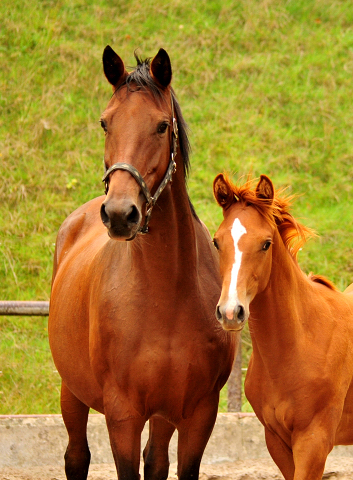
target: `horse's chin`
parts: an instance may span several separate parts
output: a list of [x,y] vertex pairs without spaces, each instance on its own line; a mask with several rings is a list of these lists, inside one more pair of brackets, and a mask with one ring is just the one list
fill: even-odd
[[246,322],[247,319],[243,321],[240,323],[233,321],[224,321],[224,319],[220,319],[219,322],[224,330],[228,332],[241,332],[245,326]]
[[137,225],[136,228],[128,229],[121,229],[107,228],[107,232],[109,237],[114,240],[119,241],[130,241],[134,240],[139,230],[139,225]]
[[230,332],[241,332],[243,329],[244,328],[245,324],[244,324],[240,326],[236,326],[226,325],[222,324],[222,327],[225,331]]

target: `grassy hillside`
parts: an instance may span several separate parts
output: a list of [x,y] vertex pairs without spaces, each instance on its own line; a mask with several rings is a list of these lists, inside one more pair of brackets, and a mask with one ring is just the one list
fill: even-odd
[[[353,68],[353,7],[345,0],[245,0],[171,1],[152,0],[111,2],[104,0],[4,0],[0,5],[0,166],[0,299],[41,300],[49,298],[52,261],[56,233],[62,221],[77,206],[104,191],[101,181],[104,138],[99,125],[99,117],[110,97],[110,88],[102,73],[101,56],[105,45],[110,44],[128,65],[135,66],[134,49],[143,57],[153,56],[161,46],[170,54],[174,73],[173,84],[189,127],[193,151],[189,190],[197,212],[213,233],[221,220],[221,212],[213,200],[211,187],[214,176],[221,171],[231,172],[235,179],[251,171],[256,177],[263,173],[270,176],[277,187],[289,185],[290,191],[301,195],[295,205],[295,214],[320,234],[319,239],[310,242],[300,254],[302,270],[326,275],[343,289],[353,280],[353,258],[352,251],[353,111],[351,107]],[[46,337],[46,319],[36,318],[0,317],[0,413],[46,413],[58,411],[59,378],[51,361]],[[245,366],[249,353],[249,337],[245,334]]]

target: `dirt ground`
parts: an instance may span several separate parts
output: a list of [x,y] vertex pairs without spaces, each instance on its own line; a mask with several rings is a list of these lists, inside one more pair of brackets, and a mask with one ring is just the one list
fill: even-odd
[[[262,459],[235,462],[209,465],[201,465],[200,480],[279,480],[283,478],[274,464],[271,460]],[[53,466],[44,466],[46,467],[16,468],[0,468],[0,480],[66,480],[63,467]],[[353,480],[353,458],[341,457],[331,457],[327,462],[323,479],[328,480]],[[91,465],[88,480],[117,480],[115,466],[111,464],[101,464],[99,465]],[[169,479],[176,480],[176,464],[171,464],[170,473]]]

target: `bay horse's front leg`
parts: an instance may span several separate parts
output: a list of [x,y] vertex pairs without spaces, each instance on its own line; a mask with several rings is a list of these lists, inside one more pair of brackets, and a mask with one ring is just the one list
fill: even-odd
[[219,397],[218,392],[210,396],[202,399],[197,406],[193,415],[178,425],[178,476],[179,480],[194,480],[199,478],[199,472],[201,460],[208,441],[212,432],[217,416]]
[[171,438],[175,430],[174,426],[161,417],[152,417],[149,422],[149,438],[143,453],[144,461],[144,480],[165,480],[168,478],[169,466],[169,460],[168,449]]
[[119,480],[140,480],[139,472],[141,449],[141,434],[146,420],[145,417],[137,416],[138,414],[122,416],[122,409],[116,406],[104,405],[106,421],[109,434],[110,442],[115,463]]
[[61,394],[61,409],[63,418],[69,437],[69,441],[65,456],[65,472],[68,480],[86,480],[87,478],[90,461],[90,452],[88,446],[86,433],[89,410],[89,407],[76,398],[62,381]]

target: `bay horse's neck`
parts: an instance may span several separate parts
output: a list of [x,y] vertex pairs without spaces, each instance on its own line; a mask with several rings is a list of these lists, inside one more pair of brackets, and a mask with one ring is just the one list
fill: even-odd
[[277,356],[282,359],[287,355],[291,355],[291,351],[297,347],[298,339],[303,338],[302,331],[309,326],[304,324],[307,317],[306,311],[313,292],[313,288],[285,246],[277,230],[273,242],[272,265],[269,283],[263,292],[257,295],[251,303],[250,308],[249,328],[251,333],[254,348],[265,358]]
[[179,154],[177,160],[177,169],[173,176],[172,183],[168,184],[155,205],[153,209],[149,226],[149,232],[145,235],[136,237],[138,238],[131,242],[132,251],[138,256],[151,255],[158,256],[159,260],[159,269],[163,268],[161,261],[161,257],[165,257],[168,264],[169,268],[173,268],[180,257],[187,257],[190,262],[196,257],[197,253],[196,237],[193,214],[191,208],[187,190],[182,161]]

